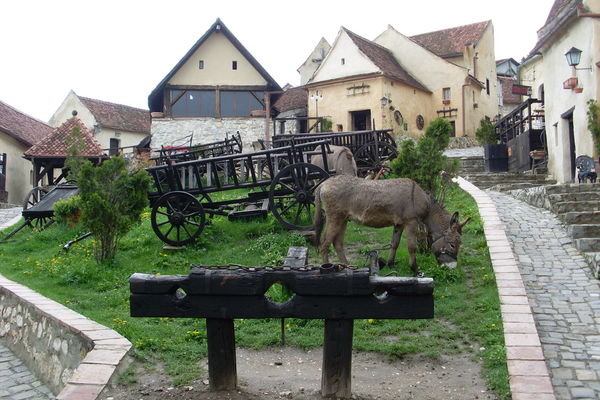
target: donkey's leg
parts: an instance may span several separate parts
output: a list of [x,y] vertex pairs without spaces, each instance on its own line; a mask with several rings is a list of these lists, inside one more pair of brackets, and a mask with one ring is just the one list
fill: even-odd
[[339,259],[340,259],[341,263],[349,265],[349,263],[345,254],[344,246],[343,245],[345,233],[347,226],[347,221],[344,219],[336,230],[336,234],[333,243],[337,254]]
[[394,266],[395,262],[396,253],[400,242],[404,227],[401,225],[395,225],[392,237],[390,251],[387,263],[387,266],[390,267]]
[[337,233],[340,229],[339,225],[340,225],[339,219],[334,217],[335,216],[330,216],[327,221],[325,232],[320,245],[319,250],[322,256],[323,263],[329,263],[329,248],[330,244],[334,243]]
[[419,277],[423,276],[418,267],[416,262],[417,242],[417,221],[407,224],[407,244],[409,256],[409,265],[415,275],[415,276]]

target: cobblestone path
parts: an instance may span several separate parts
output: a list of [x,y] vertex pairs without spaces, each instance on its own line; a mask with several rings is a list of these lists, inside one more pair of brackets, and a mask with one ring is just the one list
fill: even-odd
[[506,233],[518,263],[540,338],[557,399],[600,399],[600,284],[593,276],[590,268],[579,251],[575,247],[558,219],[551,212],[530,206],[507,195],[492,191],[488,191],[506,228]]

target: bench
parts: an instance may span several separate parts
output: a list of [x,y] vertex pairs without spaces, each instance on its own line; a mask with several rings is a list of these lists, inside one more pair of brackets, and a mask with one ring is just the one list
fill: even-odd
[[595,168],[595,163],[593,159],[588,156],[583,155],[576,158],[576,168],[578,171],[577,175],[579,183],[585,183],[588,179],[590,183],[595,183],[597,178],[597,174]]

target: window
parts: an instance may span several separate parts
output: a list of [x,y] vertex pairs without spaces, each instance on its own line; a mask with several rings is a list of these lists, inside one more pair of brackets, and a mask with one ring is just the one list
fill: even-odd
[[451,89],[449,88],[443,88],[443,100],[450,100],[451,98]]
[[204,90],[171,90],[171,104],[172,110],[171,112],[173,117],[215,117],[215,91]]
[[486,79],[486,92],[488,96],[490,93],[490,83],[489,79]]
[[238,66],[237,61],[232,61],[232,70],[237,70]]
[[345,58],[341,58],[341,65],[345,65]]
[[262,101],[264,94],[262,91],[221,91],[220,96],[220,103],[221,117],[247,117],[251,116],[251,111],[256,110],[263,110],[264,108]]
[[199,60],[199,69],[202,70],[204,69],[204,60]]

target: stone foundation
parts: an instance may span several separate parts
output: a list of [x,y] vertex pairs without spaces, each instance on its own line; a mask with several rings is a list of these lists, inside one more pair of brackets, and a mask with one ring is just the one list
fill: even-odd
[[160,148],[161,146],[188,145],[189,135],[192,135],[192,144],[199,144],[208,143],[225,140],[226,134],[230,136],[239,132],[242,139],[244,152],[252,151],[252,143],[260,139],[265,139],[265,124],[270,122],[263,118],[229,118],[225,119],[205,118],[187,119],[153,118],[151,128],[152,140],[151,144],[152,148]]
[[42,296],[29,288],[9,280],[0,275],[0,339],[4,345],[11,349],[44,384],[61,400],[95,399],[126,367],[129,359],[127,355],[131,348],[131,343],[116,332],[101,325],[79,314],[56,302]]

